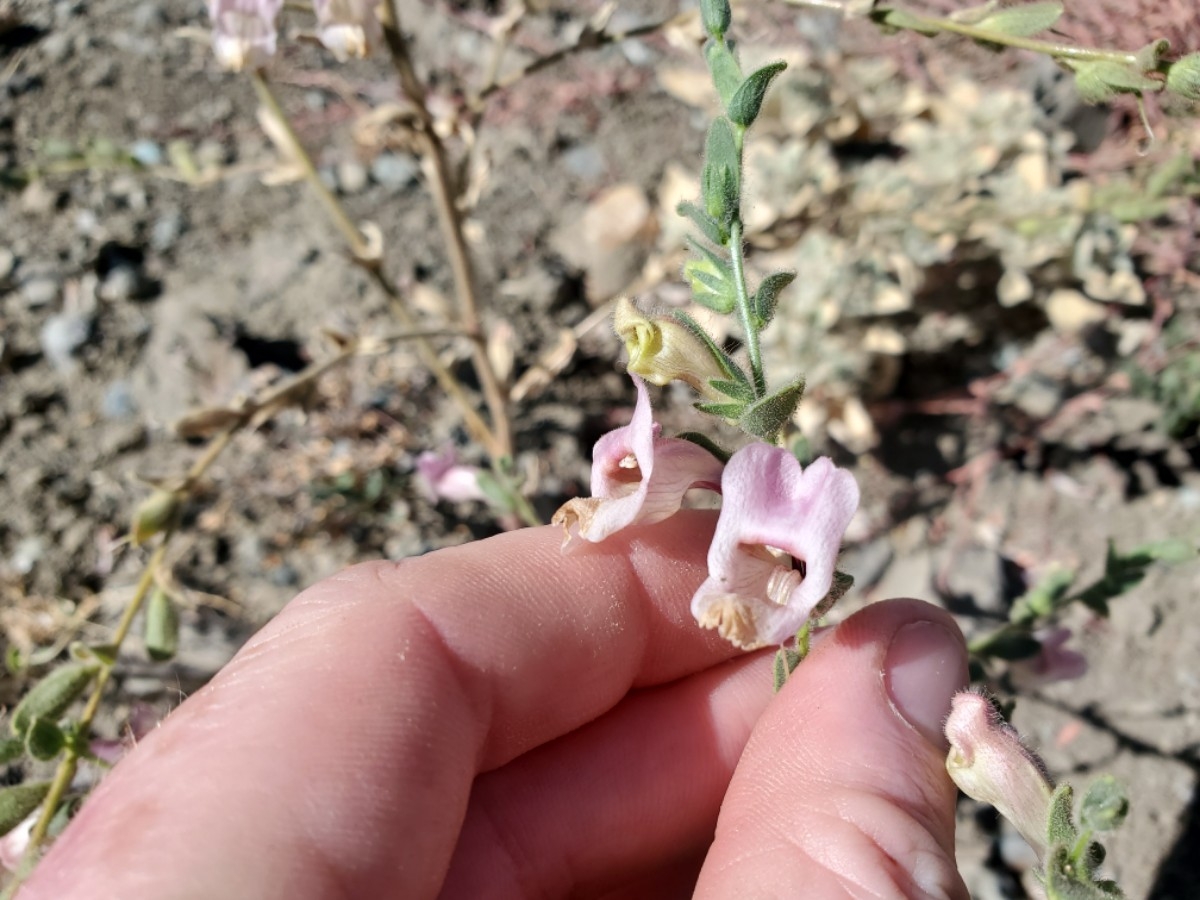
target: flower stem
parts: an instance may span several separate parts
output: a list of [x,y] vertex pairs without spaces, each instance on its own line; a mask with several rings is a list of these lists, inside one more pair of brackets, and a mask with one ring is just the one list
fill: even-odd
[[730,238],[729,247],[734,277],[738,313],[744,332],[755,392],[757,397],[765,397],[766,389],[758,333],[751,314],[750,301],[746,284],[744,265],[743,227],[739,215],[730,226]]

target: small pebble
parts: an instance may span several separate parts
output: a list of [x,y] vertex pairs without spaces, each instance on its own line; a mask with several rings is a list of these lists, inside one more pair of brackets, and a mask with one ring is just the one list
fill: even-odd
[[31,309],[41,308],[55,302],[59,295],[59,284],[57,280],[51,277],[34,277],[24,282],[20,287],[21,294],[27,306]]
[[390,188],[402,188],[416,180],[419,172],[419,165],[412,157],[388,153],[383,153],[374,159],[371,165],[370,172],[372,179],[379,185]]
[[43,326],[39,336],[41,348],[47,359],[58,372],[69,372],[74,366],[74,353],[86,343],[91,333],[91,317],[79,313],[63,312],[50,317]]
[[572,147],[561,155],[562,162],[567,171],[575,177],[588,184],[594,184],[600,181],[606,173],[607,165],[602,152],[593,144],[581,144]]
[[45,544],[40,536],[31,536],[23,539],[18,543],[10,559],[10,567],[19,575],[25,575],[29,574],[45,552]]
[[15,255],[12,250],[6,247],[0,247],[0,281],[6,280],[12,273],[15,267],[16,259]]
[[159,252],[164,252],[172,248],[185,229],[185,223],[182,213],[177,210],[171,210],[162,214],[155,222],[151,229],[150,236],[150,244],[153,249]]
[[48,63],[55,64],[65,62],[71,55],[73,51],[71,37],[65,32],[53,32],[41,42],[41,51]]
[[148,167],[154,167],[162,165],[164,158],[163,150],[157,142],[147,139],[142,139],[135,142],[130,149],[130,155],[141,164]]
[[137,414],[138,407],[129,382],[119,379],[109,384],[104,393],[101,403],[101,412],[104,418],[117,421],[131,418]]
[[101,285],[99,293],[103,299],[114,302],[118,302],[141,298],[145,291],[145,281],[137,269],[127,265],[119,265],[110,270]]
[[340,190],[346,194],[357,194],[364,190],[368,182],[368,176],[366,168],[356,161],[343,161],[337,165],[337,180]]

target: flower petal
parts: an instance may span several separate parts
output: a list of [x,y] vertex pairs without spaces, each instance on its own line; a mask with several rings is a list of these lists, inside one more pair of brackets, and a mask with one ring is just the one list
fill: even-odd
[[[831,589],[840,542],[858,504],[859,490],[850,472],[837,469],[828,458],[818,459],[805,470],[787,450],[757,442],[741,449],[729,460],[722,478],[723,505],[708,557],[709,577],[693,597],[692,613],[703,627],[715,628],[730,641],[746,649],[784,643],[801,628]],[[797,569],[794,562],[803,562],[803,570]]]
[[719,491],[723,464],[708,451],[689,441],[658,437],[659,427],[653,422],[650,402],[645,382],[634,376],[638,397],[631,424],[607,433],[594,446],[591,484],[593,497],[570,500],[556,512],[552,521],[565,527],[564,546],[575,536],[591,542],[601,541],[618,531],[636,523],[651,524],[667,519],[681,508],[684,496],[691,487],[697,486]]
[[213,26],[213,47],[215,56],[222,67],[233,71],[262,68],[275,53],[277,37],[276,21],[284,0],[209,0],[209,13]]

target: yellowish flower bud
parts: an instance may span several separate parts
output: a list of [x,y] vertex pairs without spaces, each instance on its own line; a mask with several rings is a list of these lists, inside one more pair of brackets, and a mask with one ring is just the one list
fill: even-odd
[[709,388],[709,380],[724,380],[728,377],[708,347],[684,325],[668,317],[648,317],[626,296],[618,300],[614,314],[614,326],[617,334],[624,342],[629,355],[628,371],[662,387],[674,380],[684,381],[708,401],[721,402],[729,399]]
[[159,488],[154,491],[137,509],[134,516],[130,535],[132,543],[137,546],[174,524],[182,503],[182,497],[178,492]]

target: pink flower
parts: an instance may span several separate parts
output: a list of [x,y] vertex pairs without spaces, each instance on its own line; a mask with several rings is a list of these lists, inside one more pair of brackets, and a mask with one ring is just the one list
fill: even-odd
[[650,524],[666,520],[681,508],[685,493],[694,486],[719,492],[723,463],[706,450],[686,440],[660,437],[660,427],[653,420],[647,389],[640,378],[633,376],[638,398],[631,423],[603,435],[594,446],[591,479],[591,497],[571,499],[554,514],[553,522],[563,526],[565,532],[564,547],[575,535],[589,542],[598,542],[635,523]]
[[1032,636],[1041,643],[1041,649],[1035,656],[1013,662],[1010,669],[1014,678],[1026,687],[1079,678],[1086,673],[1088,666],[1087,659],[1081,654],[1064,646],[1072,636],[1072,631],[1065,627],[1037,630]]
[[209,0],[209,13],[213,26],[212,44],[215,56],[222,67],[231,71],[254,70],[263,67],[275,53],[277,37],[276,19],[283,5],[283,0]]
[[860,493],[851,473],[836,468],[828,458],[820,458],[803,470],[792,453],[765,443],[753,443],[736,452],[726,466],[722,481],[723,504],[708,558],[709,576],[694,595],[690,609],[701,627],[716,628],[725,639],[746,649],[783,643],[794,636],[819,607],[830,591],[842,537],[857,507]]
[[444,499],[453,502],[472,500],[484,500],[485,496],[478,482],[480,468],[459,464],[453,447],[446,447],[440,451],[427,451],[420,454],[416,461],[416,471],[419,483],[430,500]]
[[344,61],[351,57],[364,58],[382,41],[382,31],[375,13],[376,0],[314,0],[314,8],[317,18],[317,35],[322,44],[334,53],[339,61]]
[[1024,745],[1015,729],[1004,720],[986,696],[972,691],[955,694],[944,731],[950,746],[946,764],[947,770],[955,784],[970,797],[993,806],[1012,823],[1040,857],[1044,856],[1048,845],[1047,817],[1053,786],[1040,758]]

